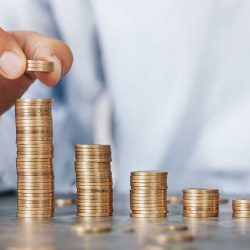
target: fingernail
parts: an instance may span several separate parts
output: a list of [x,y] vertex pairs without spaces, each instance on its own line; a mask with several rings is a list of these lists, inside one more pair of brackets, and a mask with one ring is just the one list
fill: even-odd
[[62,73],[62,64],[60,60],[57,56],[52,56],[51,58],[55,63],[55,71],[58,75],[59,79],[61,77]]
[[7,51],[2,54],[0,58],[0,68],[7,77],[14,78],[18,76],[19,76],[21,69],[22,71],[23,66],[23,62],[21,58],[15,53],[10,51]]

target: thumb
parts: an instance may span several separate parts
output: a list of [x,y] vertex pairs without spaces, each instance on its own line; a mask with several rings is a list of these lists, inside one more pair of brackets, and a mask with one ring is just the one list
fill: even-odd
[[16,79],[22,76],[25,71],[26,63],[26,59],[24,54],[22,50],[18,44],[13,38],[12,36],[11,36],[0,27],[0,75],[8,79]]

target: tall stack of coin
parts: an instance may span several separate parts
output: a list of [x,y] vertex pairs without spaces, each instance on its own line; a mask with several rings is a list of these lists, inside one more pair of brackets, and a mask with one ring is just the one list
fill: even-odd
[[110,166],[111,158],[111,149],[110,145],[95,145],[97,144],[88,145],[76,144],[75,147],[75,154],[76,158],[75,165],[76,175],[77,197],[77,215],[84,217],[103,217],[112,216],[113,208],[113,198],[112,179],[111,164]]
[[219,213],[219,193],[218,189],[207,189],[196,188],[192,189],[184,189],[183,192],[183,217],[203,218],[214,217],[218,217]]
[[167,172],[151,171],[138,171],[134,172],[131,172],[130,181],[131,186],[130,195],[130,199],[131,217],[140,218],[155,218],[166,217],[168,212],[167,207]]
[[18,202],[17,217],[52,217],[54,213],[54,187],[53,162],[53,146],[52,115],[51,110],[52,100],[48,99],[17,99],[15,108],[16,118],[16,133],[17,155],[16,164],[18,179],[17,187],[18,191]]
[[235,199],[232,201],[233,217],[238,218],[250,218],[250,199]]

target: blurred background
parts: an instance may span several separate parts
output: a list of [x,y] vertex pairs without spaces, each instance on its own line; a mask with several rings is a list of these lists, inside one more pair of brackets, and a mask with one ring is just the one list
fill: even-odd
[[[245,0],[203,0],[178,1],[164,0],[151,1],[107,0],[73,0],[69,1],[55,0],[0,0],[0,26],[7,30],[32,30],[65,41],[74,53],[74,63],[70,72],[55,88],[49,88],[38,82],[34,83],[23,97],[42,98],[53,98],[56,192],[71,192],[75,190],[74,156],[74,143],[97,143],[112,144],[115,188],[118,192],[128,192],[130,172],[136,170],[165,170],[169,172],[168,185],[170,192],[176,193],[187,187],[215,187],[226,193],[248,193],[250,186],[250,59],[250,14],[250,2]],[[14,111],[11,109],[0,117],[0,181],[1,189],[12,189],[16,187],[16,177],[15,160],[16,155]]]

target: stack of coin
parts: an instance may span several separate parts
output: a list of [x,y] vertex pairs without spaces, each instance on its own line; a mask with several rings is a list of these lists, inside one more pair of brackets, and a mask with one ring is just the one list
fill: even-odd
[[54,70],[54,62],[50,61],[38,60],[27,60],[26,71],[31,72],[53,72]]
[[48,99],[17,99],[15,108],[16,120],[16,133],[17,155],[16,164],[18,179],[17,185],[18,197],[18,202],[17,217],[52,217],[54,213],[54,187],[53,162],[53,146],[52,117],[51,110],[52,100]]
[[97,144],[87,145],[77,144],[75,147],[75,154],[76,158],[75,165],[76,175],[77,197],[77,215],[84,217],[103,217],[112,216],[113,208],[113,199],[112,176],[111,167],[110,163],[112,159],[111,158],[111,149],[110,145],[95,145]]
[[233,217],[238,218],[250,218],[250,199],[234,199],[232,202]]
[[219,211],[219,193],[218,189],[207,189],[196,188],[192,189],[184,189],[183,192],[183,217],[203,218],[214,217],[218,217]]
[[168,212],[167,207],[167,172],[149,171],[137,171],[131,173],[130,180],[131,187],[130,194],[130,199],[131,217],[140,218],[153,218],[166,217]]

